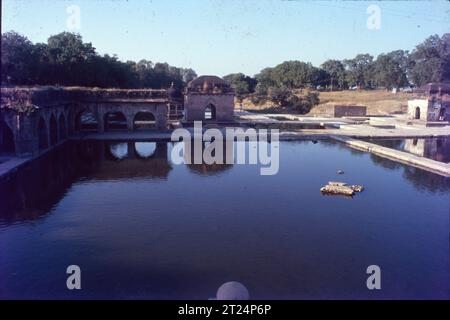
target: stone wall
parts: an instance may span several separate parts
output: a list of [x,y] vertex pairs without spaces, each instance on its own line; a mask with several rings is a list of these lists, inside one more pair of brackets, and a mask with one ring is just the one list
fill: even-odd
[[188,93],[185,97],[184,103],[185,115],[185,121],[189,122],[194,121],[201,120],[205,120],[205,110],[208,105],[212,104],[215,108],[216,118],[210,121],[225,122],[232,121],[234,116],[234,94],[210,94]]
[[447,163],[450,161],[450,139],[442,138],[434,138],[430,139],[405,139],[404,150],[415,155]]
[[345,117],[343,116],[351,117],[355,117],[366,116],[367,114],[367,107],[365,106],[349,105],[335,105],[329,109],[327,113],[331,116],[334,117]]
[[146,112],[154,115],[156,128],[161,130],[166,129],[168,118],[168,106],[170,102],[165,90],[134,90],[106,89],[37,87],[39,88],[2,88],[1,93],[0,117],[12,132],[14,137],[15,153],[20,156],[29,155],[36,155],[67,139],[69,135],[74,133],[81,113],[85,111],[91,111],[98,123],[97,132],[103,132],[106,113],[121,112],[125,117],[128,130],[134,130],[134,118],[140,112]]
[[420,120],[427,121],[450,121],[450,83],[430,83],[415,90],[414,95],[414,99],[408,101],[408,118],[413,119],[417,119],[417,110],[420,110]]
[[425,121],[450,121],[450,104],[447,100],[439,99],[416,99],[408,101],[408,119],[417,119],[417,107],[420,111],[420,115],[419,119]]

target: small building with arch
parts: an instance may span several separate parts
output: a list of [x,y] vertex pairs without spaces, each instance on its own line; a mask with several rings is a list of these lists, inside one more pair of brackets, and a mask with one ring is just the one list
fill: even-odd
[[184,121],[187,122],[197,121],[212,122],[228,122],[233,121],[234,115],[234,100],[235,92],[228,82],[216,76],[207,75],[209,76],[201,76],[189,82],[185,91],[184,100]]
[[414,120],[421,120],[427,122],[450,122],[450,83],[430,83],[416,90],[414,94],[414,99],[408,101],[408,118]]

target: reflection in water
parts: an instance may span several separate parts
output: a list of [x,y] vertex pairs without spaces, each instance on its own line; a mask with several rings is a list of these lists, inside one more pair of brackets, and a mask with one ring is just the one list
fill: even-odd
[[[106,154],[112,154],[111,150],[116,150],[122,158],[112,157],[106,157],[101,162],[96,172],[92,174],[91,179],[106,180],[130,179],[143,178],[155,178],[166,179],[172,167],[168,159],[167,142],[146,142],[139,145],[139,150],[135,147],[139,144],[132,142],[122,143],[106,142],[100,145],[107,150]],[[152,155],[143,157],[141,152],[149,154],[154,147]],[[126,149],[126,155],[124,155]],[[100,154],[104,154],[102,151]]]
[[450,191],[450,179],[415,167],[405,165],[370,153],[370,157],[373,162],[374,163],[381,166],[386,169],[395,170],[403,170],[403,177],[408,181],[412,183],[414,187],[420,190],[425,190],[431,192],[446,192]]
[[[72,156],[74,149],[70,148],[68,143],[28,164],[8,178],[0,180],[0,226],[4,220],[7,223],[17,220],[33,220],[46,213],[63,197],[67,189],[76,178],[76,167],[83,172],[86,168],[80,168],[76,162],[78,158]],[[86,167],[90,166],[86,163]]]
[[[108,142],[84,141],[82,142],[69,142],[29,164],[7,179],[0,180],[0,191],[2,203],[0,207],[0,220],[6,216],[22,219],[35,219],[55,204],[63,197],[73,181],[78,179],[103,181],[132,178],[167,178],[172,166],[168,158],[168,144],[164,142]],[[390,170],[403,170],[403,176],[417,188],[431,192],[450,192],[450,179],[413,167],[402,164],[370,153],[370,158],[374,164]],[[189,164],[185,166],[192,172],[199,175],[214,176],[233,168],[233,164],[226,164],[226,144],[224,144],[223,156],[223,164],[207,164],[203,161],[199,164]],[[328,148],[336,148],[344,150],[356,156],[361,156],[366,153],[347,148],[343,145],[328,141],[320,141],[321,146]],[[388,140],[383,143],[392,147],[402,145],[403,141],[395,140]],[[299,141],[298,144],[310,144],[310,141]],[[238,143],[234,142],[235,154]],[[208,144],[204,142],[202,152]],[[184,144],[184,142],[177,142],[173,144]],[[186,156],[183,148],[182,157]],[[191,156],[193,158],[193,150]]]
[[[138,298],[161,299],[208,299],[223,282],[234,280],[245,285],[253,299],[344,298],[374,298],[366,288],[366,267],[371,264],[381,265],[383,272],[383,290],[376,293],[378,298],[450,298],[449,243],[449,209],[450,179],[365,153],[346,148],[342,144],[326,141],[280,142],[280,172],[275,176],[260,176],[258,166],[216,164],[175,165],[168,156],[175,144],[162,142],[147,144],[128,142],[119,146],[114,142],[81,141],[67,143],[27,165],[0,183],[0,298]],[[336,179],[365,185],[366,190],[353,200],[322,196],[318,189],[325,183]],[[85,287],[80,292],[65,290],[67,265],[81,265]],[[218,291],[218,297],[226,296],[240,286],[233,281]],[[120,162],[111,150],[118,151]],[[346,172],[338,176],[337,169]]]
[[[216,175],[220,173],[228,170],[233,167],[232,162],[234,161],[230,160],[228,162],[231,164],[227,164],[227,149],[227,144],[223,142],[221,152],[222,156],[219,159],[214,150],[211,155],[217,159],[219,163],[214,162],[210,164],[205,163],[203,156],[200,159],[200,163],[196,163],[195,159],[194,140],[188,142],[184,141],[176,142],[175,145],[182,144],[181,152],[180,156],[183,157],[185,163],[187,163],[187,166],[193,173],[201,175]],[[210,142],[201,142],[201,155],[203,155],[204,151],[210,144]],[[186,150],[190,150],[190,153],[186,152]]]
[[367,141],[386,147],[398,150],[407,152],[418,156],[423,157],[445,163],[450,163],[450,137],[438,137],[440,138],[412,139],[367,139]]
[[[0,193],[1,197],[0,216],[0,221],[35,219],[46,212],[63,198],[71,184],[78,179],[85,180],[97,180],[104,181],[128,178],[167,178],[171,168],[167,155],[167,142],[123,143],[88,141],[81,142],[68,142],[30,163],[7,179],[0,180]],[[143,157],[135,152],[134,146],[139,144],[140,150],[147,156]]]
[[450,138],[444,138],[440,138],[426,139],[405,139],[403,150],[407,152],[434,160],[446,163],[450,163]]
[[126,143],[111,143],[109,146],[109,150],[112,156],[117,159],[120,160],[124,158],[128,155],[128,144]]
[[136,142],[135,144],[135,148],[137,155],[143,158],[148,158],[154,155],[154,154],[156,150],[156,143],[154,142]]

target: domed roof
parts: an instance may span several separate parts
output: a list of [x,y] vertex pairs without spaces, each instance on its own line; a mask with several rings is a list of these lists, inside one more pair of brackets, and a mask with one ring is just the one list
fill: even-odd
[[167,93],[169,97],[169,98],[174,99],[180,98],[182,97],[182,93],[181,90],[175,87],[174,86],[173,82],[171,86],[168,90],[167,88]]
[[211,88],[215,86],[219,86],[221,87],[225,86],[229,86],[229,83],[221,78],[216,76],[210,75],[205,75],[196,78],[188,83],[188,88],[191,88],[199,86],[204,86],[205,84]]

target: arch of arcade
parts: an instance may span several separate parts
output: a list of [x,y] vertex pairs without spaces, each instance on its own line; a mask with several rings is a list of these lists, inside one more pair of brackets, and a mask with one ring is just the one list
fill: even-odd
[[[1,95],[2,141],[5,140],[5,145],[12,143],[6,139],[14,139],[13,145],[17,155],[34,155],[66,139],[73,134],[84,130],[100,132],[116,127],[110,124],[115,122],[115,118],[108,115],[120,115],[124,121],[121,129],[132,130],[136,128],[135,119],[140,118],[142,114],[146,115],[155,129],[162,130],[167,129],[168,111],[173,103],[178,103],[168,97],[166,90],[141,89],[133,90],[110,89],[66,88],[42,87],[44,88],[2,88]],[[89,114],[91,118],[87,117],[87,123],[80,123],[86,120],[84,114]]]

